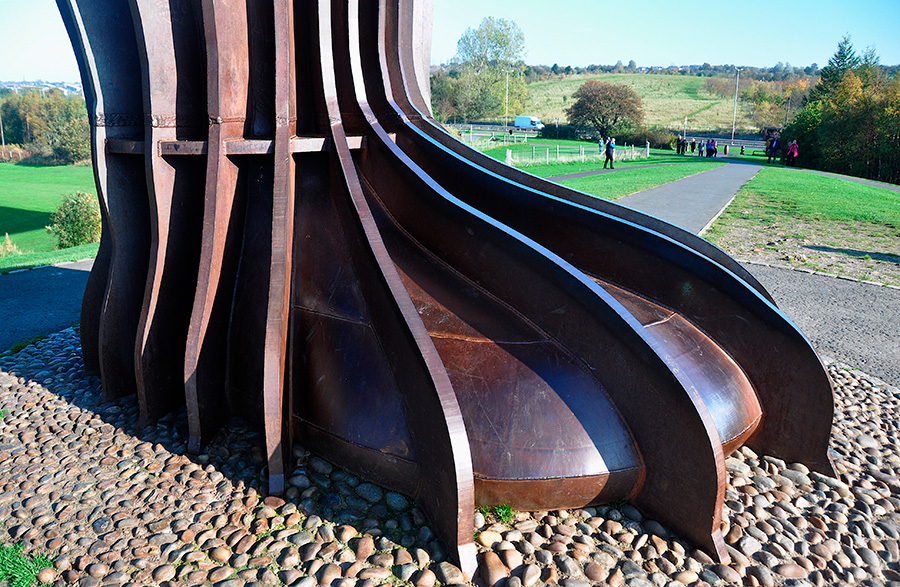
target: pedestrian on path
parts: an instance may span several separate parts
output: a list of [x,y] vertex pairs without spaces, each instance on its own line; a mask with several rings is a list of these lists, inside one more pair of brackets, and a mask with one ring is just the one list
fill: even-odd
[[793,140],[789,145],[787,155],[787,162],[788,166],[795,166],[798,155],[798,145],[796,140]]
[[615,138],[611,138],[606,142],[605,154],[604,169],[606,169],[609,163],[610,168],[614,169],[615,143]]
[[767,153],[767,163],[777,162],[778,151],[779,151],[781,145],[778,137],[774,137]]

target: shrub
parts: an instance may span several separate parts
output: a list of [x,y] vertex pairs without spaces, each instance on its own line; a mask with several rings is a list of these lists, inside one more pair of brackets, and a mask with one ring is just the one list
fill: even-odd
[[101,232],[101,218],[99,205],[95,197],[88,193],[79,191],[64,196],[62,201],[56,211],[52,213],[50,219],[52,224],[46,227],[47,231],[57,236],[59,249],[67,248],[99,241]]
[[649,140],[652,147],[662,149],[673,149],[677,137],[669,131],[658,129],[653,129],[644,127],[624,132],[618,135],[617,142],[621,144],[627,143],[642,146]]

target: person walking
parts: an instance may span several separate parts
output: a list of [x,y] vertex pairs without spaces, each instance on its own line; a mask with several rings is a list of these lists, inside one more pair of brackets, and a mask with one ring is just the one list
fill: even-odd
[[780,142],[778,137],[774,137],[768,154],[767,163],[777,162],[778,152],[780,148]]
[[690,145],[691,154],[694,154],[696,149],[696,139],[694,138],[692,138]]
[[604,169],[606,169],[608,164],[610,165],[610,169],[614,169],[615,143],[615,139],[611,138],[606,142],[605,153]]
[[790,166],[795,166],[796,162],[796,158],[799,156],[798,149],[798,145],[796,140],[793,140],[789,145],[787,155],[787,164]]

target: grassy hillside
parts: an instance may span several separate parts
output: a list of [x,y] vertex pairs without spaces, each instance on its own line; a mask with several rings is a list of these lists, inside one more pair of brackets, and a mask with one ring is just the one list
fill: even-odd
[[[688,132],[719,130],[731,130],[734,104],[732,100],[720,98],[705,91],[705,78],[689,76],[634,74],[603,74],[596,75],[570,76],[565,78],[533,83],[528,86],[529,96],[525,114],[537,116],[547,123],[553,123],[558,119],[561,125],[566,121],[565,111],[573,102],[572,95],[584,82],[592,79],[610,83],[631,86],[644,102],[646,125],[682,129],[684,117],[688,115]],[[750,119],[750,110],[739,103],[737,122],[738,129],[756,130]]]
[[44,230],[49,222],[50,214],[55,210],[64,194],[76,191],[96,192],[92,166],[63,166],[41,167],[0,163],[0,239],[7,232],[15,245],[23,252],[41,252],[54,250],[57,238]]

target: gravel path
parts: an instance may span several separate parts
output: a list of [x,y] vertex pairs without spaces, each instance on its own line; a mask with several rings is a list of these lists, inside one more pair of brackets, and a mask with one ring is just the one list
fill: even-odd
[[900,391],[862,373],[831,365],[837,398],[832,447],[839,480],[811,473],[804,467],[742,449],[726,460],[729,480],[723,512],[723,530],[733,561],[721,566],[627,504],[568,511],[517,513],[507,523],[477,515],[475,531],[480,563],[476,577],[468,578],[446,560],[429,527],[410,499],[359,479],[293,446],[294,463],[285,497],[267,497],[258,490],[264,463],[263,439],[239,420],[232,420],[201,456],[184,456],[186,425],[183,412],[141,429],[134,396],[101,405],[98,380],[82,378],[77,329],[70,328],[0,361],[0,410],[8,411],[0,423],[0,543],[23,543],[26,552],[49,554],[54,566],[43,570],[40,578],[60,586],[214,585],[221,587],[272,585],[347,587],[465,585],[504,587],[590,587],[605,584],[615,587],[749,586],[850,584],[898,585],[900,573]]

